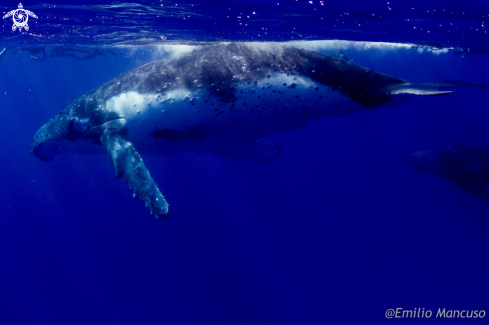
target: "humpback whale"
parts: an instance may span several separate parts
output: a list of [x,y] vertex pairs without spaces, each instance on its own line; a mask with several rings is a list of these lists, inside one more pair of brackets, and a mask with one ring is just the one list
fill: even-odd
[[427,170],[434,173],[439,176],[476,195],[489,199],[489,148],[455,145],[444,149],[415,152],[406,158],[409,164],[415,169],[419,171]]
[[328,117],[341,117],[358,111],[376,109],[399,104],[417,95],[444,95],[453,92],[447,87],[474,85],[462,82],[444,82],[415,84],[356,65],[341,59],[279,43],[219,43],[200,47],[182,55],[162,58],[129,71],[86,93],[72,102],[37,131],[33,139],[31,153],[43,160],[51,160],[55,154],[68,151],[89,154],[106,153],[118,177],[123,177],[134,192],[133,198],[141,198],[158,220],[168,217],[168,204],[146,168],[140,155],[159,155],[189,152],[201,153],[208,152],[219,154],[232,160],[240,158],[260,162],[272,161],[280,155],[282,149],[276,145],[258,142],[260,138],[305,127],[308,121]]

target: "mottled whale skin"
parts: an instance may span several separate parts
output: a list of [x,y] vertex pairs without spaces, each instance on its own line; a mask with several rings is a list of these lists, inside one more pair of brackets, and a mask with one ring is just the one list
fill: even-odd
[[444,149],[416,152],[407,157],[408,163],[415,169],[420,171],[426,170],[434,173],[439,176],[476,195],[489,199],[489,148],[483,147],[479,147],[456,145]]
[[417,95],[440,95],[452,93],[440,88],[467,85],[459,82],[445,82],[426,84],[415,84],[361,67],[343,60],[315,52],[276,43],[220,43],[197,48],[191,52],[154,61],[127,72],[88,92],[74,101],[37,131],[33,139],[32,153],[44,160],[49,160],[57,153],[68,151],[90,154],[106,152],[119,178],[123,177],[134,192],[134,197],[140,197],[159,220],[168,216],[168,205],[144,164],[139,154],[170,154],[186,152],[212,152],[234,159],[241,158],[261,162],[271,161],[279,156],[281,151],[279,146],[257,142],[260,138],[305,127],[308,121],[328,117],[340,117],[359,111],[385,107],[403,102]]

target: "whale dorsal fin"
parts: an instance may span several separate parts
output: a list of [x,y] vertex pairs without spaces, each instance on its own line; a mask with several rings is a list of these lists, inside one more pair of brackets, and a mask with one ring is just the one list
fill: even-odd
[[103,124],[104,129],[100,137],[101,142],[105,148],[107,154],[115,170],[117,177],[123,177],[134,192],[133,198],[141,198],[156,218],[164,220],[168,217],[168,204],[145,166],[139,154],[132,143],[122,138],[121,131],[125,123],[125,119],[117,119]]

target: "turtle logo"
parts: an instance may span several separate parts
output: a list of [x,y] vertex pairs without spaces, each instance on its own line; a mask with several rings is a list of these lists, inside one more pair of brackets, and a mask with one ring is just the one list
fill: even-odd
[[23,9],[23,7],[22,3],[19,3],[18,8],[9,12],[3,16],[3,19],[7,18],[11,16],[13,17],[13,23],[12,30],[14,31],[18,28],[20,33],[23,27],[27,32],[29,29],[29,27],[27,23],[28,21],[28,16],[30,16],[37,19],[38,17],[32,12],[28,10]]

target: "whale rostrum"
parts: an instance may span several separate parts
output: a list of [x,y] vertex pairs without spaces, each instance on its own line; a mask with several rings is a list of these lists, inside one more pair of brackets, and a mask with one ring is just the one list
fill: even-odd
[[134,192],[133,196],[141,198],[157,219],[166,219],[168,215],[168,204],[144,164],[140,155],[162,155],[187,152],[212,152],[232,159],[246,159],[258,162],[270,162],[281,154],[280,146],[257,141],[265,137],[305,127],[309,121],[326,117],[340,117],[359,111],[387,107],[399,104],[419,95],[444,95],[453,92],[450,88],[460,86],[488,87],[480,84],[453,81],[421,84],[415,84],[362,67],[341,59],[279,43],[219,43],[197,48],[189,52],[156,60],[125,73],[72,101],[59,113],[38,130],[33,139],[32,153],[43,160],[51,160],[55,154],[68,151],[89,154],[106,153],[115,170],[117,177],[123,177]]

